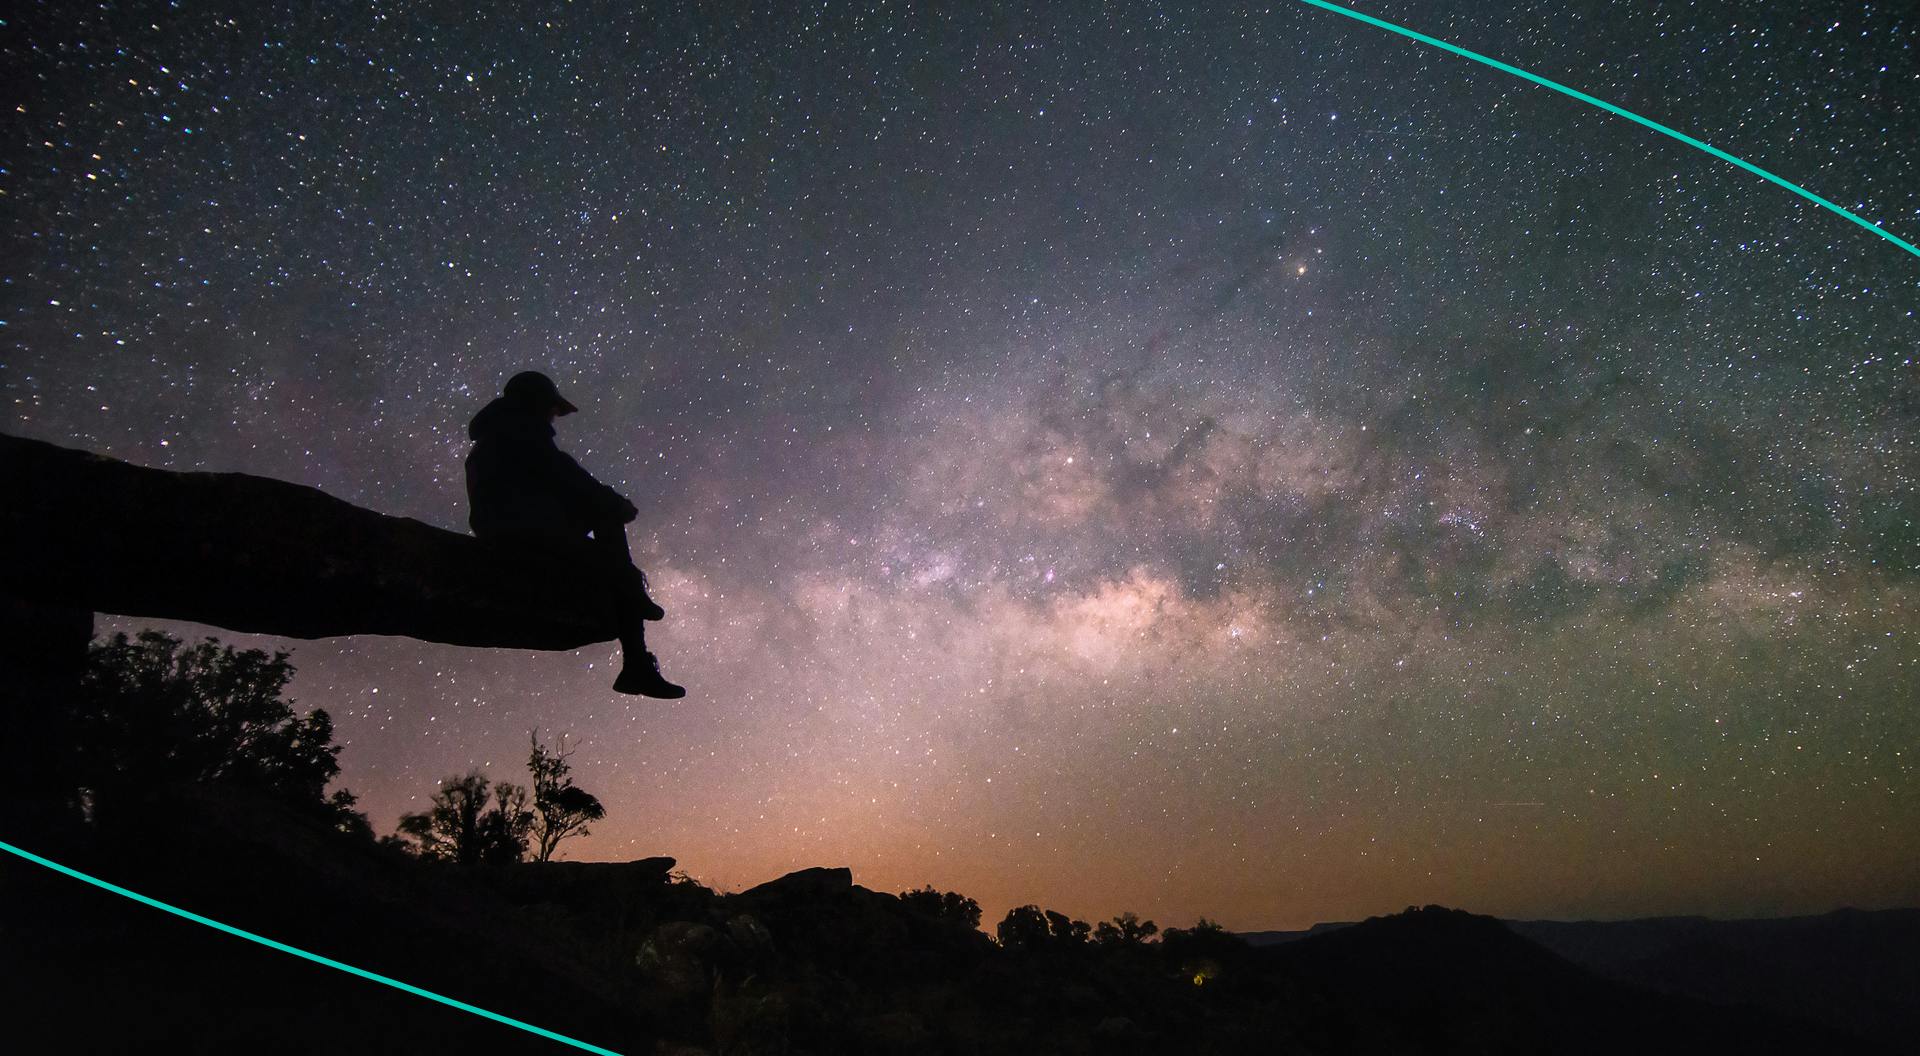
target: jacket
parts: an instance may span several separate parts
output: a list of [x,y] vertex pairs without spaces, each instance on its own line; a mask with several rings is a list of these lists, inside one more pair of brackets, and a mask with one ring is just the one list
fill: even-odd
[[485,538],[522,537],[581,539],[598,524],[621,523],[628,504],[618,492],[600,482],[555,445],[555,430],[544,415],[504,396],[493,400],[473,417],[468,432],[475,445],[465,461],[466,486],[470,506],[469,523],[474,535]]

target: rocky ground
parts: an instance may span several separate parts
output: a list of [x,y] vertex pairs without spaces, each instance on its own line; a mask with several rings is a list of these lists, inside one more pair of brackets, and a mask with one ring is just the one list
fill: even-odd
[[[1433,906],[1263,948],[1218,930],[1171,931],[1153,943],[1038,942],[1006,948],[961,920],[856,884],[847,869],[805,869],[738,894],[722,895],[674,873],[671,858],[460,869],[417,860],[396,849],[348,839],[265,802],[197,788],[155,797],[148,817],[124,819],[114,832],[72,832],[46,855],[185,909],[623,1054],[1214,1053],[1881,1051],[1844,1031],[1638,988],[1591,972],[1487,918]],[[217,932],[8,856],[0,864],[5,901],[0,959],[8,1030],[23,1052],[567,1052],[566,1045]]]

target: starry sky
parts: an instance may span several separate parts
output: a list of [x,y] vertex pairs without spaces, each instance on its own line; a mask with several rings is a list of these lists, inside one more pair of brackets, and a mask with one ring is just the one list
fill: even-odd
[[[567,857],[618,860],[668,853],[700,881],[734,890],[807,865],[843,865],[880,891],[932,884],[979,898],[990,923],[1015,904],[1247,929],[1307,926],[1434,902],[1510,917],[1781,914],[1920,903],[1919,258],[1749,173],[1559,94],[1306,5],[748,5],[269,3],[13,4],[0,31],[7,108],[0,188],[0,429],[159,467],[256,473],[311,485],[366,507],[464,531],[465,423],[516,370],[545,369],[582,412],[560,422],[560,444],[642,508],[630,539],[669,615],[650,636],[683,702],[614,695],[615,646],[542,654],[369,637],[307,642],[161,625],[294,654],[296,703],[335,716],[346,784],[382,831],[468,767],[522,781],[529,729],[578,741],[576,776],[611,812]],[[1583,90],[1744,157],[1911,239],[1920,238],[1920,12],[1900,3],[1373,1],[1362,9]],[[148,622],[101,616],[103,634]]]

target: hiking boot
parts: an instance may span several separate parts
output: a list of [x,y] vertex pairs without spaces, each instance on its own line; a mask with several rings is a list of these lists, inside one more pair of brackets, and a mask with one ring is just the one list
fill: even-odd
[[658,670],[657,657],[648,651],[638,660],[629,658],[613,685],[616,692],[642,695],[663,699],[676,699],[686,696],[685,688],[665,680]]

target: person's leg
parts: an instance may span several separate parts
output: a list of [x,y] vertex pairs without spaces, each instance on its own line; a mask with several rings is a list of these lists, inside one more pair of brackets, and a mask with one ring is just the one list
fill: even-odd
[[624,526],[616,524],[596,526],[591,540],[605,557],[610,566],[631,576],[631,582],[622,583],[622,596],[626,604],[644,620],[658,620],[664,617],[664,611],[649,597],[647,580],[644,574],[633,562]]
[[619,525],[595,527],[592,541],[611,573],[615,612],[623,657],[623,669],[613,685],[617,691],[670,699],[684,696],[684,688],[667,681],[659,673],[657,660],[646,647],[644,635],[645,620],[663,615],[647,595],[643,575],[632,563],[624,527]]
[[645,646],[642,620],[632,620],[624,625],[620,638],[623,656],[623,666],[612,687],[618,692],[667,699],[675,699],[685,696],[685,688],[667,680],[660,673],[657,659]]

